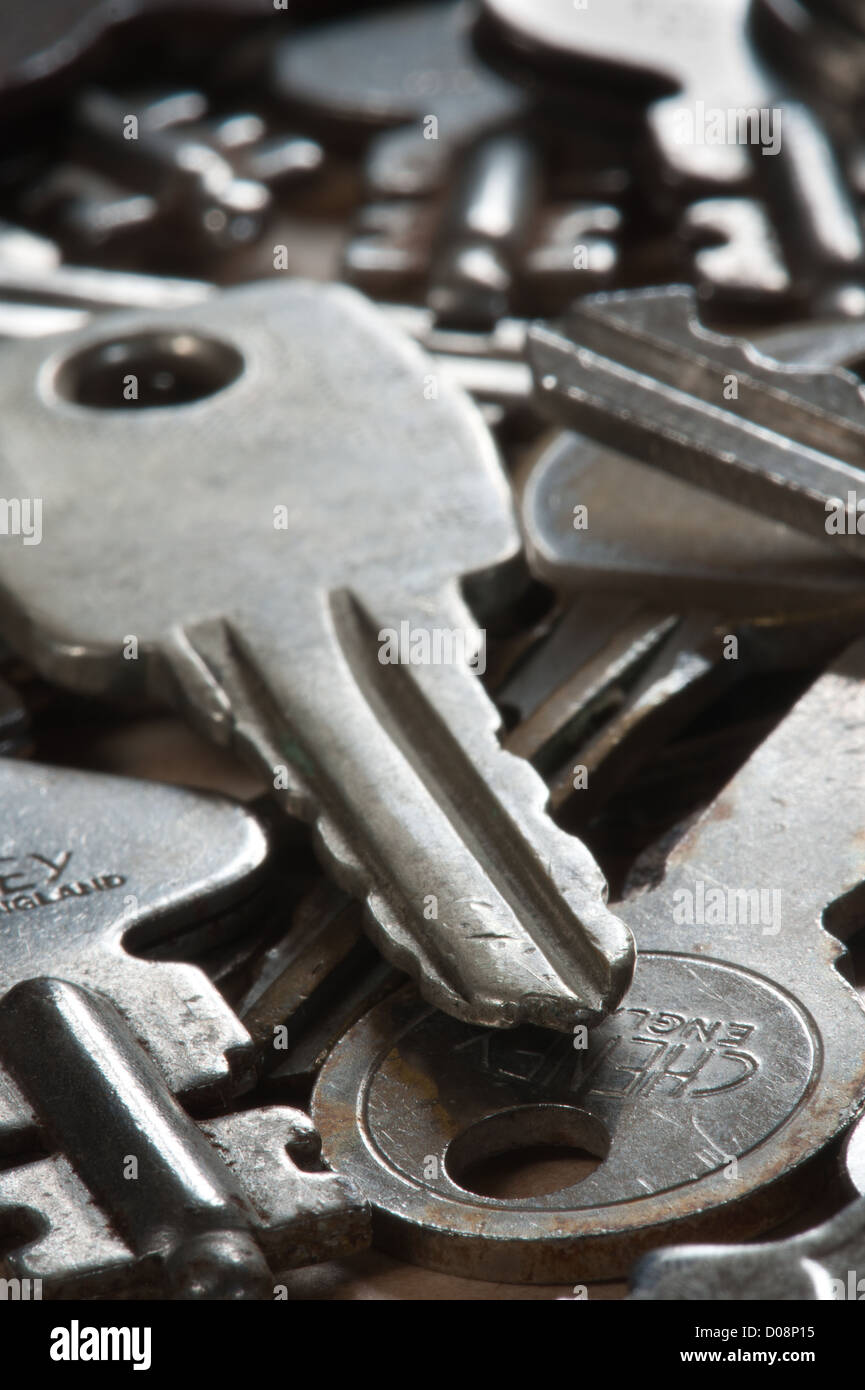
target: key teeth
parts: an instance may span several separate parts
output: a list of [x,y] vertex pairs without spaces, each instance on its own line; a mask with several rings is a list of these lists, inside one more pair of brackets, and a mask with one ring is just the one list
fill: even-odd
[[[605,960],[596,960],[597,987],[593,998],[569,993],[567,1004],[562,995],[524,996],[509,1027],[526,1021],[568,1032],[575,1022],[597,1023],[617,1006],[631,982],[635,960],[635,946],[629,929],[605,907],[609,891],[602,871],[583,841],[558,827],[548,814],[550,792],[547,784],[528,760],[503,748],[499,736],[502,725],[500,713],[477,686],[477,725],[483,720],[484,738],[473,736],[474,758],[486,784],[492,788],[501,804],[509,809],[514,823],[526,831],[524,838],[545,861],[547,874]],[[477,1021],[465,1000],[456,995],[464,1010],[458,1016]],[[454,1011],[436,1000],[431,1000],[450,1012]]]
[[[788,387],[794,395],[801,393],[810,404],[819,406],[827,391],[832,394],[822,407],[831,413],[840,413],[855,421],[865,420],[865,408],[859,378],[842,367],[805,368],[771,357],[743,335],[725,335],[706,327],[700,320],[698,295],[691,286],[676,285],[633,291],[626,290],[596,294],[582,299],[565,324],[565,328],[595,319],[623,323],[630,328],[682,344],[692,340],[725,350],[726,364],[735,369],[737,359],[742,371],[766,384],[780,388]],[[553,346],[555,335],[548,330],[532,328],[528,340]]]
[[429,955],[401,924],[398,914],[381,891],[367,887],[366,871],[346,840],[326,815],[321,814],[315,822],[314,833],[325,856],[327,864],[340,886],[363,901],[365,919],[369,933],[379,950],[397,968],[404,971],[416,984],[423,998],[445,1012],[465,1022],[497,1027],[513,1026],[523,1021],[522,1010],[506,1000],[470,1001],[450,984]]
[[[596,991],[592,998],[580,998],[564,985],[560,991],[522,993],[516,1000],[507,992],[495,997],[469,999],[456,990],[427,955],[422,954],[418,946],[400,925],[397,917],[384,895],[372,893],[366,899],[369,929],[376,944],[393,964],[409,976],[428,1003],[469,1025],[503,1029],[531,1025],[569,1033],[576,1024],[597,1025],[617,1006],[630,984],[634,969],[635,953],[630,932],[622,928],[627,939],[620,959],[612,962],[607,983]],[[619,927],[618,919],[609,913],[609,919]]]
[[[434,955],[425,943],[419,898],[404,903],[385,882],[375,882],[325,804],[319,806],[312,826],[316,845],[340,886],[364,902],[369,933],[387,959],[410,975],[427,1001],[469,1024],[511,1028],[525,1022],[569,1033],[576,1022],[597,1022],[620,1002],[633,973],[634,947],[630,931],[605,908],[606,885],[599,867],[584,844],[555,825],[546,814],[550,791],[530,762],[503,749],[498,736],[502,718],[475,678],[430,665],[413,674],[428,705],[440,711],[456,750],[470,749],[460,784],[462,800],[473,808],[465,824],[450,810],[480,873],[442,910],[441,928],[453,936],[440,941]],[[453,627],[469,622],[459,598],[449,592],[439,605]],[[472,955],[473,985],[463,984],[451,958],[458,962],[462,946]],[[509,849],[492,843],[482,821],[499,815]],[[489,882],[500,906],[488,912],[480,883]],[[515,858],[524,866],[524,888],[514,889]],[[583,933],[589,937],[575,953],[572,938]],[[353,620],[361,610],[354,601],[348,611]]]
[[[367,871],[339,829],[324,811],[315,819],[313,832],[327,864],[340,886],[363,901],[369,933],[384,956],[413,980],[426,1001],[466,1023],[504,1029],[529,1024],[569,1033],[576,1024],[595,1025],[616,1008],[631,982],[635,961],[635,946],[629,928],[606,908],[607,884],[593,857],[580,840],[557,827],[545,813],[550,794],[545,783],[528,762],[502,749],[494,735],[495,717],[489,721],[491,742],[488,779],[508,808],[520,808],[517,821],[530,826],[530,843],[542,849],[546,859],[546,871],[555,889],[594,944],[597,954],[591,965],[593,987],[576,993],[540,946],[537,953],[560,980],[560,988],[544,992],[503,991],[501,996],[466,998],[400,921],[400,914],[381,889],[369,887]],[[567,872],[556,872],[556,864],[567,864]]]
[[323,1168],[313,1172],[306,1166],[318,1160],[321,1142],[318,1132],[307,1115],[290,1107],[275,1106],[243,1111],[199,1125],[229,1168],[233,1170],[257,1218],[256,1235],[274,1269],[287,1270],[318,1260],[350,1254],[369,1245],[370,1237],[370,1207],[349,1178]]
[[468,1001],[448,984],[421,946],[404,930],[382,894],[374,888],[368,888],[366,871],[346,839],[324,812],[314,820],[313,835],[321,850],[325,865],[332,873],[339,886],[363,902],[365,921],[375,944],[395,967],[404,971],[416,984],[425,999],[453,1016],[470,1021],[470,1006]]
[[86,1295],[106,1295],[119,1271],[129,1267],[132,1256],[127,1246],[118,1238],[65,1157],[57,1154],[0,1173],[0,1213],[13,1214],[20,1239],[6,1255],[2,1264],[7,1277],[43,1280],[47,1297],[78,1297]]
[[[320,1155],[320,1136],[308,1116],[290,1107],[274,1106],[239,1112],[198,1125],[228,1169],[232,1170],[253,1216],[252,1233],[275,1268],[286,1269],[356,1252],[370,1243],[370,1208],[349,1179],[326,1170],[307,1171]],[[3,1260],[6,1277],[43,1280],[48,1298],[139,1294],[161,1280],[152,1255],[137,1256],[118,1236],[63,1154],[56,1154],[0,1173],[0,1216],[13,1216],[19,1239]]]
[[[254,1049],[250,1035],[199,968],[186,963],[144,961],[123,952],[121,969],[105,974],[95,968],[79,974],[76,982],[109,998],[142,1045],[155,1062],[173,1094],[198,1101],[224,1104],[255,1081]],[[157,1013],[152,1007],[157,997],[162,996],[165,1004]],[[131,967],[144,971],[140,989]],[[142,997],[148,1007],[141,1013]],[[157,1017],[162,1027],[157,1029],[154,1021]]]

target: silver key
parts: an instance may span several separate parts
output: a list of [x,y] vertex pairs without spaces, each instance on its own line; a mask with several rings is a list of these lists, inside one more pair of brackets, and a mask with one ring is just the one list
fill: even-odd
[[835,506],[847,507],[862,481],[860,465],[865,434],[865,406],[856,377],[844,370],[806,370],[772,361],[748,343],[711,332],[698,323],[693,290],[677,287],[593,296],[576,304],[564,332],[538,324],[529,333],[529,350],[541,407],[549,414],[636,458],[805,532],[809,536],[865,559],[865,520],[860,531],[855,513],[838,532],[828,530]]
[[[161,939],[192,919],[199,925],[252,895],[266,862],[267,843],[259,822],[249,812],[222,799],[154,783],[12,761],[0,762],[0,995],[19,982],[49,971],[101,993],[114,1003],[149,1050],[173,1093],[210,1098],[225,1097],[251,1081],[252,1040],[200,970],[185,964],[142,960],[128,950]],[[29,1109],[0,1076],[0,1149],[17,1149],[33,1129]]]
[[682,137],[681,111],[693,111],[698,103],[706,110],[736,108],[769,107],[776,84],[762,69],[747,43],[744,22],[750,0],[713,0],[709,3],[686,0],[668,0],[660,7],[642,5],[639,0],[620,0],[585,10],[552,0],[483,0],[482,11],[493,36],[513,64],[529,70],[538,82],[569,79],[569,96],[578,96],[583,86],[608,88],[631,102],[649,101],[648,120],[652,135],[672,176],[678,181],[690,179],[732,186],[748,177],[749,155],[746,143],[688,140]]
[[[327,1161],[359,1183],[374,1205],[382,1247],[433,1268],[475,1277],[531,1282],[614,1276],[632,1264],[636,1252],[678,1237],[752,1236],[790,1215],[814,1192],[815,1164],[858,1112],[865,1083],[865,1013],[860,999],[836,967],[842,936],[853,928],[858,885],[865,881],[865,642],[859,641],[820,677],[673,849],[662,881],[617,906],[632,925],[639,949],[634,981],[618,1012],[584,1036],[569,1040],[527,1029],[506,1034],[470,1029],[428,1009],[409,988],[392,995],[346,1033],[323,1067],[312,1099]],[[496,1201],[472,1183],[471,1168],[477,1161],[538,1144],[581,1148],[602,1161],[557,1191]],[[411,1125],[394,1125],[393,1115],[411,1113]]]
[[[614,449],[568,431],[542,442],[536,457],[527,461],[520,487],[521,519],[532,572],[559,591],[597,589],[639,593],[675,606],[699,604],[759,617],[775,612],[806,617],[810,611],[818,622],[847,613],[853,619],[865,599],[859,563],[847,554],[834,554],[823,544],[656,468],[646,468]],[[865,350],[865,326],[861,321],[825,320],[762,333],[756,344],[760,352],[778,361],[819,372],[859,360]],[[586,507],[586,527],[576,526],[576,507]]]
[[[442,381],[437,398],[423,398],[430,361],[349,289],[289,283],[250,286],[178,315],[118,319],[72,338],[7,350],[3,361],[4,445],[0,482],[12,494],[23,486],[45,498],[44,544],[1,553],[5,625],[41,668],[66,684],[92,690],[156,687],[193,713],[210,736],[244,750],[266,767],[286,807],[316,822],[318,843],[342,884],[367,899],[372,936],[393,962],[414,974],[429,1001],[470,1021],[504,1027],[525,1020],[568,1031],[579,1017],[595,1021],[616,1005],[633,972],[633,939],[606,907],[604,878],[583,844],[559,831],[544,814],[545,787],[529,765],[501,750],[495,710],[468,664],[479,634],[458,587],[461,575],[480,601],[499,586],[520,546],[508,492],[489,436],[470,401]],[[172,410],[122,408],[128,378],[141,382],[138,407],[169,397],[183,402]],[[122,659],[130,633],[139,641],[140,661]]]
[[273,1298],[275,1271],[353,1252],[368,1242],[368,1212],[350,1182],[325,1171],[307,1171],[318,1154],[318,1138],[306,1115],[284,1108],[253,1109],[196,1126],[173,1099],[159,1073],[107,1000],[64,981],[41,977],[18,985],[0,1001],[0,1057],[37,1111],[50,1156],[0,1174],[0,1221],[26,1213],[40,1222],[37,1237],[5,1257],[7,1269],[15,1278],[42,1279],[46,1297],[166,1294],[183,1299]]
[[812,612],[819,619],[831,609],[852,611],[865,603],[861,565],[845,552],[834,552],[829,546],[656,468],[649,468],[611,447],[568,430],[545,445],[529,471],[521,491],[521,516],[529,564],[534,574],[559,592],[637,592],[655,601],[681,606],[715,606],[727,613],[761,616]]

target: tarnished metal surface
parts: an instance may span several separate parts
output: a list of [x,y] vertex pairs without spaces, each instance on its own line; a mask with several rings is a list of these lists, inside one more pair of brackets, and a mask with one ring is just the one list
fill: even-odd
[[[858,499],[865,439],[864,9],[858,0],[370,0],[45,0],[26,11],[1,2],[0,113],[14,133],[0,152],[0,336],[32,341],[0,344],[0,631],[18,645],[0,652],[0,753],[249,795],[246,809],[32,768],[33,806],[0,774],[0,1223],[0,1302],[39,1278],[49,1298],[553,1297],[567,1283],[624,1272],[642,1252],[681,1242],[639,1268],[636,1297],[856,1297],[865,1181],[863,978],[865,643],[836,658],[865,628]],[[350,1177],[323,1170],[311,1120],[269,1104],[308,1106],[313,1089],[331,1159],[370,1190],[381,1253],[343,1260],[369,1237],[368,1211]],[[764,1240],[780,1221],[793,1240],[721,1251],[692,1242]],[[40,514],[40,541],[18,534],[25,493]],[[284,1267],[331,1257],[330,1263],[279,1285]],[[375,310],[332,280],[392,302]],[[621,1297],[622,1282],[566,1296]],[[465,1284],[460,1273],[533,1284]],[[846,500],[846,534],[825,521]],[[553,440],[548,419],[583,431]],[[609,910],[600,865],[622,906]]]
[[[587,587],[652,595],[674,605],[714,605],[728,614],[745,613],[801,623],[810,614],[816,624],[842,621],[845,612],[854,625],[865,596],[859,564],[849,555],[836,554],[784,525],[659,470],[644,467],[614,449],[569,431],[541,441],[536,457],[527,458],[520,485],[521,521],[532,571],[560,592]],[[755,340],[760,351],[773,359],[813,370],[834,369],[860,360],[865,352],[865,327],[861,320],[812,321],[760,333]],[[575,508],[586,507],[586,526],[575,525]]]
[[[37,1237],[5,1257],[6,1270],[17,1278],[42,1278],[47,1297],[63,1298],[136,1292],[163,1281],[168,1297],[197,1300],[271,1299],[274,1294],[274,1271],[353,1251],[366,1242],[369,1212],[346,1179],[296,1167],[286,1150],[308,1167],[317,1154],[317,1137],[306,1117],[293,1110],[252,1110],[197,1127],[176,1104],[158,1071],[106,1000],[63,981],[41,978],[18,984],[0,1002],[0,1057],[34,1108],[55,1155],[0,1174],[0,1227],[22,1220],[22,1209],[44,1226]],[[46,1049],[53,1061],[44,1066]]]
[[[436,1268],[483,1277],[537,1282],[616,1275],[639,1252],[680,1236],[753,1235],[789,1213],[813,1179],[809,1165],[854,1117],[865,1091],[865,1013],[860,1000],[835,967],[841,945],[820,927],[823,911],[865,878],[865,644],[858,643],[818,680],[672,852],[661,885],[618,906],[634,930],[640,950],[634,982],[619,1011],[583,1039],[550,1041],[537,1032],[491,1035],[452,1023],[423,1007],[409,990],[379,1006],[349,1032],[326,1063],[314,1095],[313,1111],[329,1162],[364,1185],[374,1206],[377,1238],[388,1249]],[[603,1161],[577,1185],[543,1196],[511,1202],[473,1196],[459,1181],[471,1159],[537,1143],[577,1145]],[[845,913],[835,908],[832,928],[842,931]]]

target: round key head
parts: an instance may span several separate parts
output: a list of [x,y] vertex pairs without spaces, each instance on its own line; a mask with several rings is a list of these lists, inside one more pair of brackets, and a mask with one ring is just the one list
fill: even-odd
[[[744,1231],[748,1224],[726,1202],[748,1192],[746,1179],[737,1189],[723,1177],[733,1158],[764,1143],[801,1103],[812,1074],[814,1050],[806,1018],[793,1002],[749,972],[687,956],[639,954],[634,983],[621,1008],[581,1040],[530,1027],[508,1032],[472,1029],[423,1004],[408,988],[384,1001],[347,1032],[324,1066],[313,1097],[314,1114],[328,1162],[362,1186],[378,1212],[384,1248],[420,1264],[469,1276],[517,1282],[553,1282],[618,1275],[642,1238],[658,1243],[682,1215]],[[551,1149],[572,1163],[551,1186],[512,1194],[491,1185],[489,1163],[509,1155],[513,1169],[539,1149]],[[393,1115],[411,1112],[412,1125],[393,1125]]]

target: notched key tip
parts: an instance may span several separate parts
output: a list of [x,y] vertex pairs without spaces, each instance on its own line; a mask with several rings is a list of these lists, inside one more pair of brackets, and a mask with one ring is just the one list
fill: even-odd
[[[569,961],[566,978],[564,974],[547,989],[520,990],[514,985],[503,987],[498,999],[466,1002],[463,1017],[466,1021],[499,1028],[511,1028],[530,1025],[570,1034],[579,1026],[596,1027],[618,1007],[630,986],[636,964],[636,946],[630,930],[610,913],[611,924],[606,933],[608,938],[588,967],[578,973]],[[616,942],[608,940],[612,933]]]

